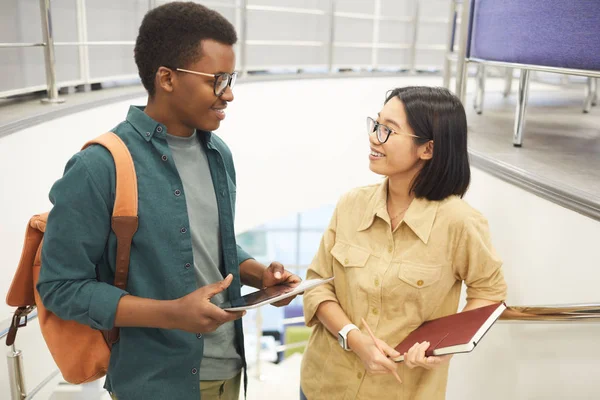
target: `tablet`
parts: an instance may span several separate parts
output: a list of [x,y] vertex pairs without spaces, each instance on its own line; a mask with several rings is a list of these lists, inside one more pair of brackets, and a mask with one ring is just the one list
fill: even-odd
[[283,284],[277,285],[256,291],[243,296],[236,302],[238,305],[234,307],[228,303],[220,306],[227,311],[240,311],[252,309],[260,307],[264,305],[271,304],[299,294],[325,283],[329,282],[335,278],[333,277],[329,278],[323,279],[315,279],[305,280],[299,283],[289,284]]

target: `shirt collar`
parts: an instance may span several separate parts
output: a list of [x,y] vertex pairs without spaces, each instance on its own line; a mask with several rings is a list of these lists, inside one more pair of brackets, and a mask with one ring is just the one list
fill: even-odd
[[[435,218],[437,214],[438,202],[434,201],[430,201],[425,198],[415,198],[410,205],[406,212],[402,223],[404,223],[416,234],[423,243],[427,244]],[[371,227],[376,217],[378,217],[390,224],[390,217],[387,211],[387,202],[388,178],[379,186],[367,205],[361,222],[357,231],[364,231]]]
[[[133,127],[147,142],[151,141],[153,137],[166,139],[167,129],[165,125],[158,122],[153,119],[144,112],[146,106],[136,106],[132,105],[129,109],[126,119]],[[214,146],[212,142],[212,132],[197,130],[197,135],[204,144],[209,148],[214,149]]]

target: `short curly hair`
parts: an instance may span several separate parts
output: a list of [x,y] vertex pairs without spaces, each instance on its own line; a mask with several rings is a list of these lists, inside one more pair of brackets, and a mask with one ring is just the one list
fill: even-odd
[[142,83],[150,96],[155,96],[155,76],[160,66],[185,67],[201,58],[199,43],[203,40],[211,39],[224,44],[233,45],[238,41],[234,26],[219,13],[204,6],[193,2],[170,2],[149,11],[144,17],[140,27],[134,50],[134,57]]

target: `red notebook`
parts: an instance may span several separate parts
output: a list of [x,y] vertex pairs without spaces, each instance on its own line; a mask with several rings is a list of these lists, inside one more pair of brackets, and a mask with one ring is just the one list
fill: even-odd
[[426,356],[434,356],[471,352],[485,334],[501,315],[506,308],[506,304],[502,302],[455,314],[425,322],[408,336],[394,349],[402,355],[397,358],[391,358],[398,363],[404,360],[404,354],[416,343],[429,342],[430,346],[426,352]]

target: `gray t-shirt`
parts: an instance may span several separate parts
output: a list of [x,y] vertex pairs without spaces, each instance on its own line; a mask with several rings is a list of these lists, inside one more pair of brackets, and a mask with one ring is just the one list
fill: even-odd
[[[223,279],[223,275],[220,268],[222,264],[218,206],[206,153],[195,132],[191,137],[179,137],[167,134],[167,140],[177,169],[182,181],[189,219],[195,270],[198,287],[213,283]],[[236,349],[234,323],[230,322],[220,326],[215,332],[204,334],[204,353],[199,374],[201,380],[225,380],[235,377],[240,371],[242,367],[242,360]],[[212,303],[219,304],[228,300],[227,290],[213,296]]]

